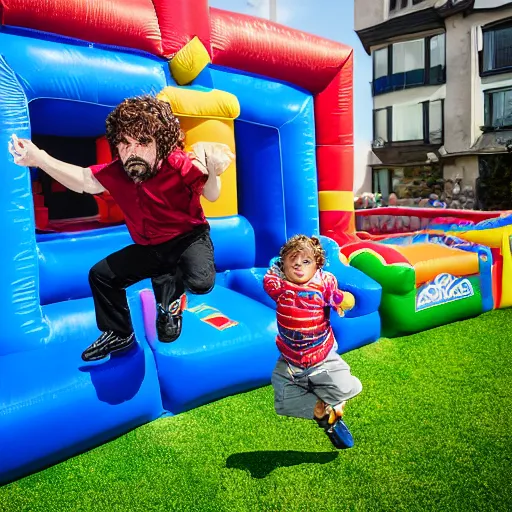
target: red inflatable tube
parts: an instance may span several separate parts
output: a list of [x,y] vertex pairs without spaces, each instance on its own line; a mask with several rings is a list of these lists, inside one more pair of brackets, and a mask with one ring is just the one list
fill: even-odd
[[348,244],[341,248],[340,251],[345,257],[349,258],[354,252],[366,249],[370,250],[380,255],[384,260],[388,264],[402,263],[409,264],[409,262],[405,256],[392,247],[372,242],[364,241]]
[[274,23],[264,19],[214,8],[210,8],[211,28],[211,39],[213,63],[285,81],[300,86],[314,94],[323,91],[337,75],[351,54],[352,49],[341,44]]
[[366,217],[375,215],[380,216],[411,216],[421,218],[452,217],[480,222],[489,219],[499,217],[502,212],[494,212],[467,210],[428,208],[391,207],[382,207],[372,209],[356,210],[356,216]]
[[324,146],[317,146],[317,168],[319,169],[318,176],[318,187],[319,191],[327,191],[331,190],[344,191],[352,191],[353,187],[353,175],[354,155],[353,146],[330,145]]
[[[304,88],[315,95],[315,114],[317,149],[317,167],[320,191],[353,191],[353,49],[344,45],[273,23],[267,20],[212,8],[210,12],[211,22],[211,38],[213,63],[288,82]],[[353,233],[355,225],[353,211],[320,211],[320,227],[322,234],[333,237],[339,243],[345,237],[341,235],[345,232]]]
[[320,211],[319,216],[320,232],[324,235],[333,238],[339,245],[343,245],[353,240],[353,234],[355,231],[353,211]]
[[96,43],[128,47],[142,50],[161,56],[162,50],[160,27],[152,0],[120,0],[98,1],[70,0],[53,0],[47,3],[40,0],[1,0],[1,6],[2,24],[23,27],[62,35]]
[[211,48],[210,35],[210,24],[208,0],[153,0],[155,10],[157,15],[160,28],[161,36],[162,56],[169,58],[178,51],[185,45],[196,35],[210,53]]
[[338,72],[326,88],[315,97],[315,118],[323,122],[317,122],[316,127],[316,137],[318,145],[330,145],[353,146],[353,54],[351,49],[351,53],[347,56]]

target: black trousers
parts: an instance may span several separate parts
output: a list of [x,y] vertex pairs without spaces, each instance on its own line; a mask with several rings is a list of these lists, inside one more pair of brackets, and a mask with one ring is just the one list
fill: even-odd
[[133,331],[126,295],[126,288],[144,279],[151,278],[156,301],[167,309],[171,303],[182,295],[186,288],[193,294],[206,294],[213,288],[215,280],[214,249],[207,226],[202,226],[162,244],[151,246],[135,244],[126,247],[110,255],[93,266],[89,273],[89,281],[95,306],[97,325],[100,331],[113,331],[121,335],[130,335]]

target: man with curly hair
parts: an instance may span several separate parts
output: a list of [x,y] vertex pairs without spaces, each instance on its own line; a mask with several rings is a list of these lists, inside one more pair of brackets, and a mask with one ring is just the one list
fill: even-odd
[[234,156],[225,145],[204,142],[194,145],[194,153],[188,154],[184,151],[183,137],[178,120],[173,114],[170,105],[150,95],[125,100],[110,113],[106,121],[106,135],[114,158],[113,162],[83,168],[57,160],[38,148],[29,140],[13,137],[9,149],[18,165],[40,168],[54,179],[75,192],[95,194],[108,190],[123,212],[127,226],[134,243],[108,256],[93,266],[88,275],[95,306],[97,325],[102,335],[81,354],[84,361],[100,360],[111,354],[122,354],[136,344],[125,291],[127,287],[147,278],[151,278],[157,304],[157,331],[161,342],[173,342],[180,336],[182,325],[182,312],[185,306],[185,288],[196,294],[206,294],[213,288],[215,279],[214,252],[207,221],[200,202],[201,194],[210,201],[216,201],[220,193],[220,175],[230,164]]
[[343,316],[345,311],[351,309],[355,303],[353,295],[339,290],[337,281],[334,275],[323,270],[325,262],[325,253],[318,238],[304,235],[295,235],[281,249],[279,258],[274,259],[264,279],[264,289],[276,303],[278,331],[276,343],[281,355],[272,374],[276,412],[281,415],[317,420],[336,448],[347,448],[353,446],[353,438],[342,419],[345,402],[361,392],[362,386],[359,380],[351,374],[349,365],[337,355],[337,345],[330,323],[329,309],[333,309]]

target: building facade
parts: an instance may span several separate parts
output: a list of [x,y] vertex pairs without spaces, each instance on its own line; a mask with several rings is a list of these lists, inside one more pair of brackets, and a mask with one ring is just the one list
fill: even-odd
[[[512,208],[511,174],[512,158],[509,154],[512,149],[512,1],[496,0],[355,0],[355,29],[366,50],[373,58],[373,137],[371,159],[374,192],[382,193],[384,202],[391,192],[397,195],[399,205],[424,205],[429,197],[443,199],[450,207],[487,209]],[[501,184],[509,191],[497,196],[493,190]]]

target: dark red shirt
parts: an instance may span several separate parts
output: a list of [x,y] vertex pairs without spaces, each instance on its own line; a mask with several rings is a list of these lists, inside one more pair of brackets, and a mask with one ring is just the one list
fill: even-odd
[[119,159],[107,164],[94,165],[90,167],[94,176],[111,195],[124,214],[127,227],[134,242],[143,245],[156,245],[165,242],[191,230],[198,226],[207,224],[200,201],[201,194],[208,176],[193,164],[189,156],[183,150],[176,150],[163,162],[157,174],[145,182],[137,184],[126,174]]

